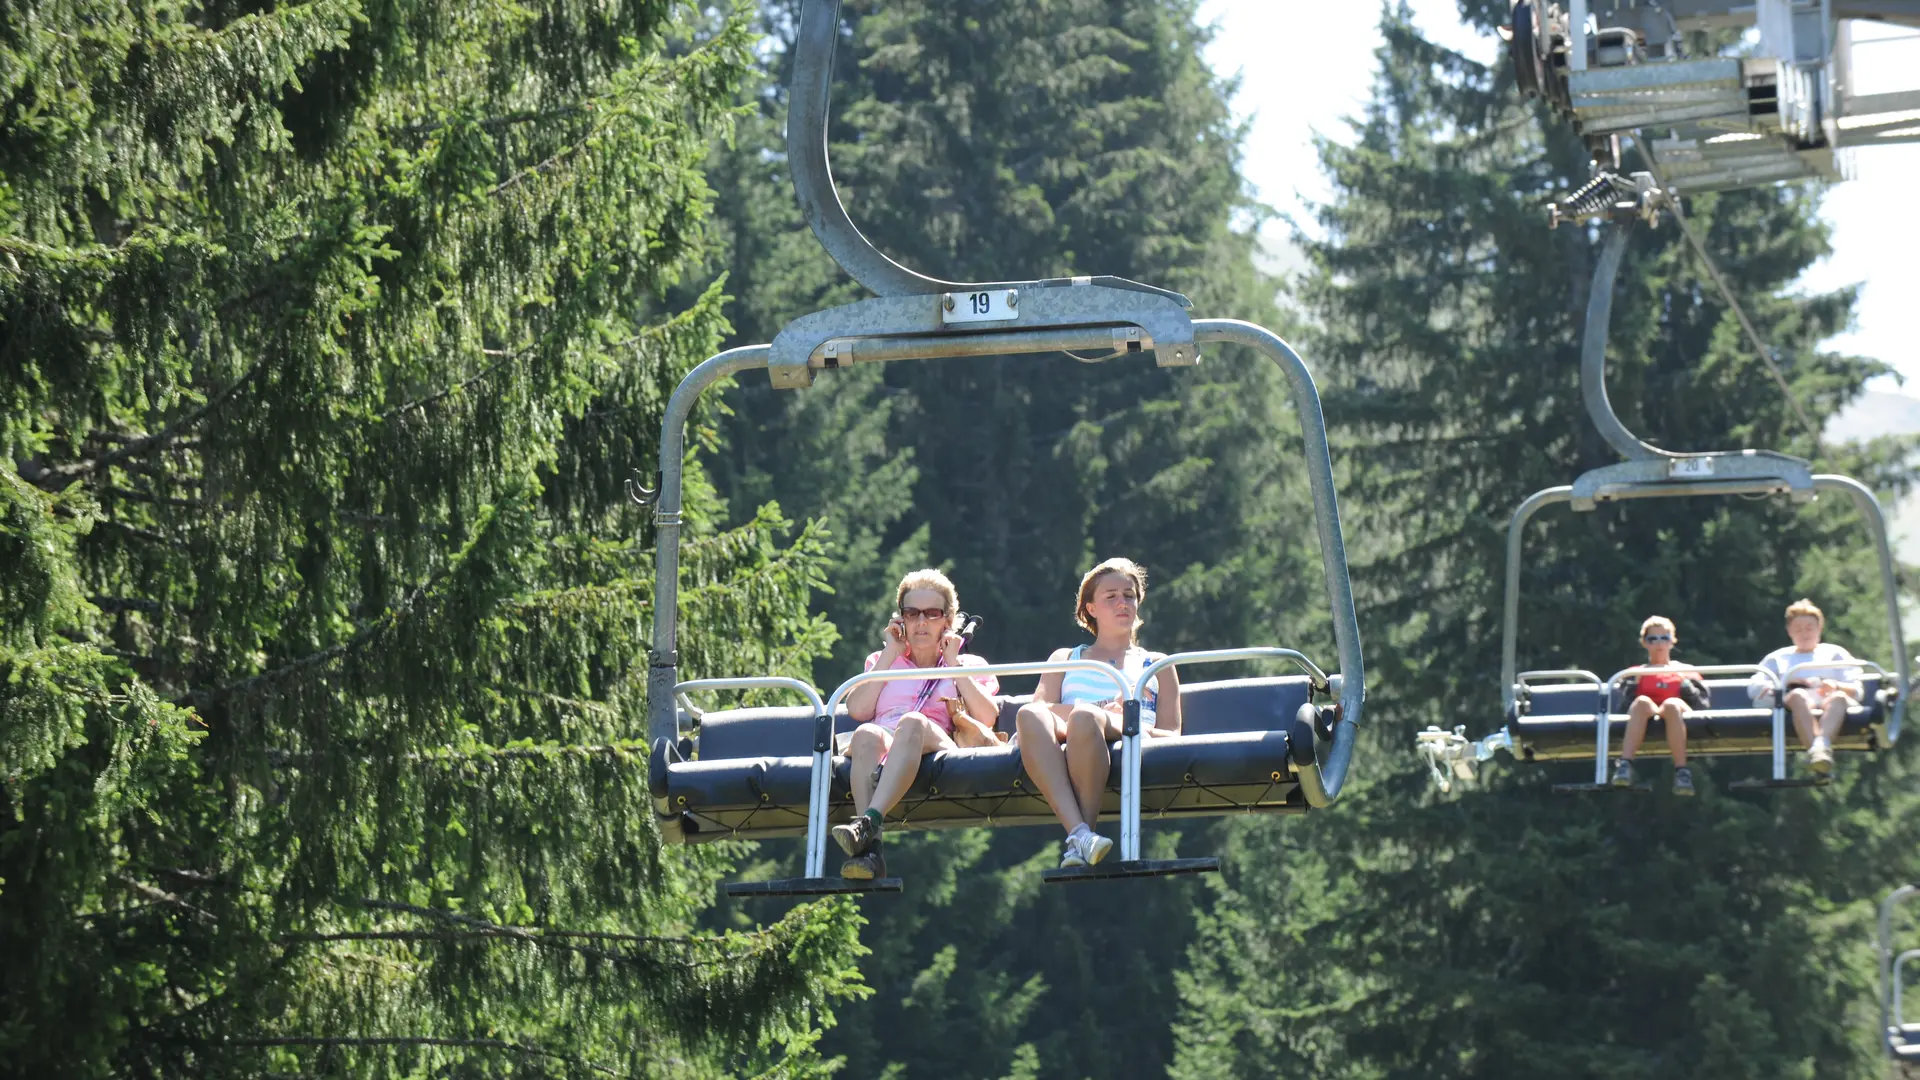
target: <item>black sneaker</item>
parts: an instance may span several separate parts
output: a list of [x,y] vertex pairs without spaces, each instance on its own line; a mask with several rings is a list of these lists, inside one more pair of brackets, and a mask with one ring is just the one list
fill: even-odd
[[1617,762],[1611,782],[1614,787],[1631,787],[1634,782],[1633,770],[1631,760],[1622,758]]
[[870,880],[886,877],[886,866],[881,845],[877,836],[864,852],[845,861],[841,869],[842,879]]
[[855,816],[850,822],[832,826],[831,836],[847,856],[858,856],[863,854],[877,841],[881,830],[871,817],[863,813]]
[[1672,784],[1672,790],[1675,795],[1689,797],[1694,796],[1696,793],[1690,768],[1685,766],[1680,766],[1675,768]]

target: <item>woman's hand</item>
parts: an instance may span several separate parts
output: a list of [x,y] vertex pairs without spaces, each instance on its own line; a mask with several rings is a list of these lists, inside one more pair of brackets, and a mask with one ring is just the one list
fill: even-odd
[[889,664],[905,652],[904,625],[903,621],[897,614],[888,621],[883,631],[883,658]]
[[964,640],[957,634],[950,631],[943,634],[941,644],[942,656],[948,666],[958,666],[962,648],[964,647]]

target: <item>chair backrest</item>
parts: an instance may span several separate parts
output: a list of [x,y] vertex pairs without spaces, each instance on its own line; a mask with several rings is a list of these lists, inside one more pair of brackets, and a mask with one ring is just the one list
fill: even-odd
[[1589,683],[1569,683],[1530,687],[1527,693],[1527,706],[1524,715],[1533,717],[1560,716],[1594,716],[1600,708],[1601,690]]
[[[812,754],[813,710],[803,705],[708,712],[700,722],[697,737],[698,755],[704,760],[743,758],[804,756]],[[835,732],[847,732],[857,727],[842,706],[835,714]]]

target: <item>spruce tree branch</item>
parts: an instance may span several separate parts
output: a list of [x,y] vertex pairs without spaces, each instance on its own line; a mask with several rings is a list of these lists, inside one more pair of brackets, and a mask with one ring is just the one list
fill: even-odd
[[[564,107],[549,110],[514,113],[491,117],[478,121],[475,126],[487,131],[495,131],[525,123],[532,123],[573,116],[592,111],[594,107],[590,104]],[[416,123],[396,129],[394,133],[398,135],[412,135],[429,134],[451,127],[450,123],[444,121]]]
[[562,1061],[605,1075],[618,1077],[627,1075],[564,1053],[530,1045],[495,1039],[460,1038],[429,1036],[382,1036],[360,1037],[334,1036],[279,1036],[225,1040],[227,1045],[256,1047],[297,1046],[340,1047],[431,1046],[461,1048],[492,1049]]
[[488,365],[470,377],[421,398],[404,403],[381,415],[380,422],[387,422],[407,412],[424,409],[437,402],[466,389],[494,374],[508,363],[530,352],[534,346],[529,345],[515,351],[482,350],[484,355],[500,357],[493,363]]
[[[513,941],[608,961],[617,964],[631,964],[641,960],[639,956],[574,944],[574,940],[598,941],[603,940],[632,944],[676,945],[702,943],[632,935],[536,930],[514,927],[501,927],[492,929],[421,929],[370,931],[302,932],[281,935],[277,940],[289,944],[318,944],[348,942],[421,942],[458,943],[474,941]],[[712,954],[695,960],[674,961],[677,966],[689,969],[719,966],[753,958],[754,952]]]
[[[515,350],[493,349],[482,348],[482,355],[498,359],[468,378],[418,399],[406,402],[381,415],[380,422],[387,422],[404,413],[423,409],[459,392],[463,391],[495,374],[507,364],[532,352],[537,345],[529,344]],[[648,327],[622,340],[607,346],[609,352],[631,348],[651,338],[658,337],[692,322],[694,317],[704,313],[698,305],[676,314],[664,322]]]
[[57,466],[45,467],[37,476],[28,478],[40,487],[52,489],[94,474],[126,459],[172,443],[187,429],[204,418],[227,401],[241,388],[254,379],[266,364],[263,359],[256,362],[241,376],[213,395],[200,406],[177,419],[159,432],[131,439],[116,449],[93,459]]
[[[453,567],[449,566],[441,569],[415,588],[398,604],[367,624],[347,640],[299,658],[281,666],[225,685],[209,691],[193,691],[186,697],[197,704],[208,703],[235,693],[241,693],[346,655],[363,647],[379,634],[410,614],[416,603],[443,579]],[[186,700],[177,700],[175,704],[184,704]]]
[[203,922],[217,923],[216,917],[204,910],[171,893],[123,874],[114,874],[113,879],[140,895],[150,900],[182,908],[192,913]]
[[[691,947],[716,944],[717,938],[677,935],[638,935],[607,932],[551,930],[542,928],[509,926],[446,910],[372,898],[362,898],[358,903],[370,909],[391,911],[473,927],[478,930],[507,936],[573,938],[606,940]],[[765,938],[765,931],[754,931],[751,936]]]

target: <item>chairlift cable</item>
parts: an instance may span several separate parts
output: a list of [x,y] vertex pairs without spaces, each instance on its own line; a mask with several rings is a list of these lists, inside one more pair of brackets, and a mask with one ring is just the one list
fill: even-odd
[[[1818,456],[1820,439],[1818,429],[1792,392],[1773,354],[1773,350],[1760,335],[1744,308],[1728,285],[1699,235],[1693,230],[1676,194],[1668,198],[1667,204],[1682,233],[1702,262],[1723,299],[1731,310],[1794,414],[1814,444],[1814,455]],[[1661,174],[1659,163],[1650,143],[1644,139],[1635,139],[1656,182],[1663,191],[1671,191]]]

